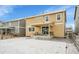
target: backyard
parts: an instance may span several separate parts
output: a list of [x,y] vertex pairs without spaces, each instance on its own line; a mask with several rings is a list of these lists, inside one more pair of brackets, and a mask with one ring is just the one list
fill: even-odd
[[55,54],[53,53],[60,54],[71,54],[78,53],[77,49],[76,48],[73,43],[69,41],[66,39],[59,39],[45,40],[31,39],[24,37],[20,37],[16,38],[3,40],[0,40],[0,54],[16,54],[14,53],[19,54]]

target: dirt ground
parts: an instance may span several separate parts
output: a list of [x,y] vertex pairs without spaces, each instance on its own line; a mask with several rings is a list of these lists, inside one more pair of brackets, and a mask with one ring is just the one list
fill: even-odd
[[61,39],[62,38],[58,39],[46,40],[40,40],[31,38],[33,39],[29,39],[25,37],[17,37],[19,38],[14,38],[10,39],[0,40],[0,54],[78,54],[78,52],[76,48],[72,42],[67,39],[63,39],[65,38]]

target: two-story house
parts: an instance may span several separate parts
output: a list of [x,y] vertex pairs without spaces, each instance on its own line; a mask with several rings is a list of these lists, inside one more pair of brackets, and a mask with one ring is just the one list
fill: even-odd
[[60,37],[65,37],[65,32],[66,18],[66,11],[62,10],[61,11],[57,11],[44,14],[33,16],[26,18],[26,36],[32,37],[35,36],[39,35],[39,36],[43,35],[41,36],[47,36]]

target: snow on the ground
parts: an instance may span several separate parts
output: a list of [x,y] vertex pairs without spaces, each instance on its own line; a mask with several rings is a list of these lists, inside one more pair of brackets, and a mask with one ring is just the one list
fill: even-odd
[[[21,53],[25,53],[29,54],[27,53],[36,54],[47,54],[48,52],[48,54],[52,53],[55,54],[53,53],[59,54],[72,53],[78,53],[77,49],[76,48],[73,44],[74,43],[68,43],[59,41],[47,40],[38,40],[32,39],[28,39],[25,37],[19,37],[21,38],[8,39],[4,40],[0,40],[0,53],[2,54],[7,53],[5,54],[10,54],[11,52],[11,54],[15,53],[13,54],[18,53],[16,54]],[[67,50],[66,48],[67,45]]]

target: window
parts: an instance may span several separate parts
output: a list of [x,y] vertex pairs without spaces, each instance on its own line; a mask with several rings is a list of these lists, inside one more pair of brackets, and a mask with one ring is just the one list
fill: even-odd
[[29,33],[31,30],[31,28],[29,28]]
[[61,18],[60,14],[57,14],[57,20],[61,20]]
[[33,28],[29,28],[29,32],[32,31],[36,30],[34,28],[33,26]]
[[31,31],[34,31],[34,28],[31,28]]
[[50,27],[42,27],[42,34],[48,34],[49,28]]
[[45,16],[45,21],[48,21],[48,16]]

